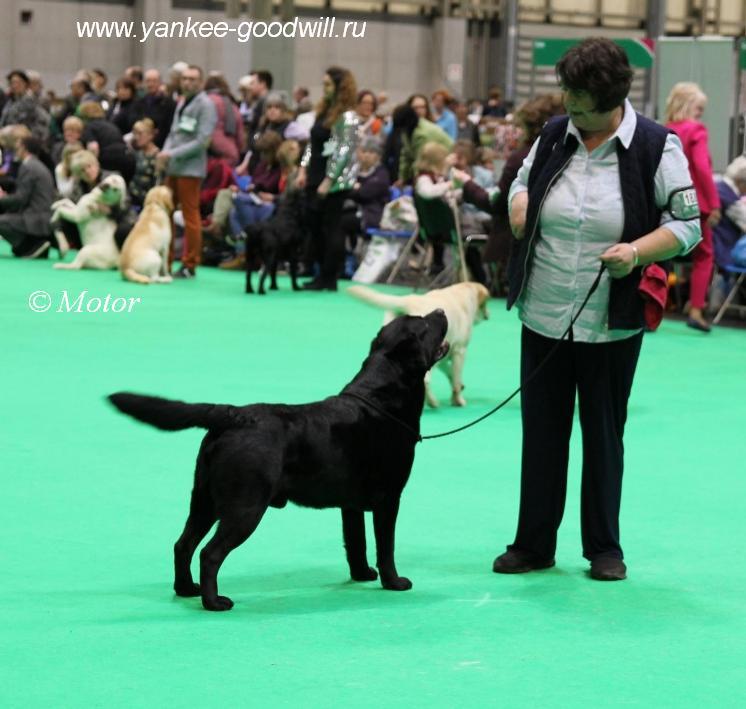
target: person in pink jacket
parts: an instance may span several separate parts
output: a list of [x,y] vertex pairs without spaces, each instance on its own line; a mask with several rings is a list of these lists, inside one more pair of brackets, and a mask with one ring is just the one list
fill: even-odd
[[205,83],[205,91],[215,107],[217,119],[210,146],[210,153],[214,156],[225,160],[232,168],[239,164],[244,147],[244,127],[239,109],[232,97],[227,83],[221,74],[210,74]]
[[706,332],[710,332],[710,327],[703,314],[706,296],[714,266],[712,229],[720,220],[721,216],[719,196],[713,178],[711,157],[709,152],[707,127],[700,121],[708,98],[696,83],[680,82],[673,87],[667,99],[666,110],[666,126],[678,135],[689,163],[689,169],[699,204],[701,218],[702,240],[692,253],[692,267],[690,291],[690,308],[687,323],[690,327]]

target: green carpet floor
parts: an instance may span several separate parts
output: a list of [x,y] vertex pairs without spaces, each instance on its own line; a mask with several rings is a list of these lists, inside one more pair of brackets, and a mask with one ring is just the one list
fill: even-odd
[[[411,481],[403,496],[397,542],[399,571],[413,579],[414,590],[400,594],[348,581],[338,510],[271,509],[252,538],[228,557],[220,576],[221,589],[237,603],[231,613],[205,613],[198,599],[176,599],[172,591],[172,548],[185,519],[199,432],[162,433],[117,414],[104,402],[105,394],[124,389],[194,400],[242,403],[265,401],[300,403],[334,394],[357,370],[380,323],[381,313],[341,294],[293,294],[283,278],[280,292],[263,297],[242,294],[242,274],[202,269],[196,281],[146,287],[122,282],[117,273],[53,271],[51,262],[14,260],[5,247],[0,250],[0,469],[2,518],[0,632],[0,707],[380,707],[745,706],[746,646],[744,535],[746,528],[746,332],[719,328],[708,337],[671,321],[646,339],[630,405],[622,529],[630,579],[609,585],[589,580],[579,548],[580,438],[575,430],[566,513],[553,570],[516,577],[494,575],[490,564],[515,532],[519,483],[520,427],[518,402],[466,433],[419,445]],[[466,364],[466,409],[443,408],[423,414],[423,432],[431,434],[466,422],[517,386],[519,323],[500,301],[492,301],[491,319],[477,328]],[[131,313],[55,313],[65,289],[72,301],[87,288],[86,297],[140,297]],[[51,294],[51,311],[32,313],[27,298],[38,289]],[[447,402],[447,381],[436,373],[435,390]]]

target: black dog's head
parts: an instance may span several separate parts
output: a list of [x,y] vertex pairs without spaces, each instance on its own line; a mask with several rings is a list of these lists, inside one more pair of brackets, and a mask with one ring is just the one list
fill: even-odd
[[381,329],[371,345],[371,354],[383,354],[391,361],[407,371],[416,372],[422,376],[448,353],[449,344],[444,339],[449,325],[443,310],[438,309],[424,317],[412,316],[402,316],[395,319]]

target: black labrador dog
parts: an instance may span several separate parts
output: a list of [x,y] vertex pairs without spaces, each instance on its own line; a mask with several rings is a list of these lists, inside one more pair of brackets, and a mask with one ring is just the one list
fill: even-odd
[[[403,316],[381,328],[359,373],[337,396],[305,405],[259,404],[243,406],[195,404],[127,393],[115,393],[108,398],[120,411],[164,430],[180,430],[195,426],[208,429],[198,454],[189,515],[183,532],[174,547],[175,578],[174,587],[177,596],[200,596],[205,609],[219,611],[231,609],[231,599],[218,595],[217,574],[229,552],[244,542],[254,531],[269,506],[283,508],[288,501],[312,508],[341,507],[344,544],[352,580],[373,581],[378,573],[367,564],[364,511],[373,511],[377,565],[384,589],[403,591],[411,588],[411,582],[397,573],[394,558],[394,536],[400,497],[412,467],[424,400],[424,374],[447,353],[447,318],[441,309],[423,317]],[[215,534],[200,553],[200,585],[193,583],[190,565],[194,551],[216,520],[218,524]]]
[[278,199],[276,211],[269,220],[248,226],[245,230],[246,236],[246,278],[245,293],[253,293],[252,278],[256,257],[261,258],[262,264],[257,292],[262,295],[266,293],[264,284],[268,274],[270,277],[270,290],[278,290],[276,275],[279,261],[288,261],[293,291],[301,290],[297,280],[297,268],[300,250],[304,235],[303,217],[304,213],[304,196],[302,190],[289,190]]

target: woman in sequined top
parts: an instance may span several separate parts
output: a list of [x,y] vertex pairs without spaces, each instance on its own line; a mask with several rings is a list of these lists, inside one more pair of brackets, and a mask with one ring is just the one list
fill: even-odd
[[344,233],[340,225],[343,204],[354,184],[356,175],[355,154],[358,138],[358,118],[354,110],[357,93],[354,77],[347,69],[331,66],[324,75],[323,84],[324,94],[316,109],[316,118],[310,133],[310,139],[302,159],[295,186],[306,190],[309,227],[311,234],[310,257],[321,266],[317,277],[303,285],[306,290],[337,290],[337,277],[344,259]]

